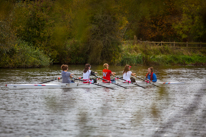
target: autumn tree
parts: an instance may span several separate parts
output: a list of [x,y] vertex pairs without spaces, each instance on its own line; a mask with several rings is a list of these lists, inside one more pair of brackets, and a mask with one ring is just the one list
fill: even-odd
[[177,34],[180,38],[180,40],[187,41],[205,41],[206,31],[206,13],[205,11],[206,5],[205,1],[201,0],[194,1],[190,0],[186,1],[188,2],[182,1],[177,2],[180,3],[177,5],[182,5],[178,7],[182,12],[181,17],[177,23],[173,23],[173,26]]

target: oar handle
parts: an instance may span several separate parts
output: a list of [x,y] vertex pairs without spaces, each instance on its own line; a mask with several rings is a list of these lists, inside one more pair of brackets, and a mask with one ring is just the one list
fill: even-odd
[[149,81],[150,83],[150,80],[148,79],[144,79],[137,76],[136,75],[137,78],[142,80],[146,82],[145,80]]
[[62,77],[61,78],[59,77],[51,80],[50,80],[39,83],[40,84],[51,82],[56,80],[60,80]]
[[[91,83],[91,82],[88,84],[93,84],[99,86],[107,88],[113,89],[115,88],[109,87],[95,83]],[[76,80],[83,81],[85,80],[74,78]]]
[[136,77],[144,81],[146,79],[141,78],[137,76]]
[[120,77],[116,77],[115,75],[115,78],[117,78],[127,82],[129,83],[131,82]]
[[109,83],[116,85],[123,88],[127,89],[128,88],[115,83],[111,83],[113,82],[111,80],[107,80],[102,78],[95,75],[95,77],[99,78],[105,81],[109,81]]
[[102,78],[95,75],[96,78],[99,78],[105,81],[108,81],[108,83],[111,83],[111,80],[107,80]]
[[[141,87],[145,89],[145,87],[140,85],[136,83],[134,85]],[[125,81],[129,83],[129,81],[123,79],[123,78],[115,77]],[[131,84],[133,84],[132,82]]]
[[[148,78],[145,79],[150,82],[147,82],[148,83],[153,85],[157,87],[160,87],[158,86],[153,83],[152,84]],[[137,76],[137,78],[138,78],[146,82],[145,80],[144,79]]]

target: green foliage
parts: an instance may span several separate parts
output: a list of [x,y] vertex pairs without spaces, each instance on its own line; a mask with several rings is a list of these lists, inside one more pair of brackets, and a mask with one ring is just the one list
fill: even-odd
[[117,9],[118,7],[117,2],[114,0],[107,1],[101,0],[89,0],[82,3],[80,3],[80,7],[83,6],[81,9],[76,9],[80,11],[76,13],[76,18],[74,18],[74,25],[76,29],[74,31],[74,35],[78,37],[76,38],[81,41],[84,45],[84,52],[89,56],[87,61],[90,62],[97,63],[110,62],[114,63],[119,59],[121,50],[120,51],[121,39],[120,40],[119,35],[118,31],[120,27],[121,28],[124,23],[119,23],[124,19],[120,17],[119,18]]
[[[133,39],[135,34],[139,38],[143,38],[143,40],[186,41],[205,41],[206,33],[206,11],[205,13],[206,4],[204,0],[154,0],[130,0],[128,1],[122,0],[45,0],[8,0],[4,1],[0,1],[0,55],[5,62],[0,64],[8,64],[9,60],[13,60],[10,66],[16,67],[27,66],[25,67],[36,66],[44,66],[49,63],[37,62],[40,60],[47,60],[49,56],[53,63],[84,63],[88,62],[97,64],[105,62],[116,64],[138,64],[148,64],[152,63],[161,64],[189,64],[200,61],[204,63],[204,56],[198,57],[199,53],[185,50],[172,50],[169,46],[155,47],[152,48],[147,45],[136,46],[132,45],[122,48],[121,41],[125,39]],[[26,51],[30,51],[34,58],[30,58],[32,61],[25,61],[23,66],[19,60],[25,56],[24,55],[13,57],[19,55],[20,51],[26,54]],[[33,52],[37,52],[44,59],[38,59]],[[24,47],[19,45],[28,45]],[[203,55],[203,50],[200,54]],[[17,46],[13,46],[17,43]]]
[[174,65],[172,64],[177,65],[175,64],[182,65],[189,65],[198,63],[202,64],[201,63],[203,64],[206,63],[206,57],[204,56],[195,55],[191,56],[185,55],[158,55],[151,59],[151,63],[152,62],[156,64],[163,65]]
[[141,54],[136,54],[138,55],[133,54],[129,54],[125,55],[124,53],[124,55],[121,59],[121,60],[120,64],[123,65],[127,64],[134,65],[139,64],[143,64],[143,60],[144,56]]
[[72,40],[71,42],[70,40],[64,48],[64,51],[61,52],[61,54],[59,54],[58,59],[62,62],[60,63],[64,63],[81,64],[86,63],[88,56],[87,56],[85,52],[84,54],[84,47],[82,43],[81,42]]
[[200,39],[205,33],[206,35],[206,27],[203,21],[203,17],[201,12],[206,8],[201,5],[201,1],[189,1],[188,3],[182,2],[181,6],[182,10],[182,16],[180,21],[176,23],[173,24],[173,26],[177,33],[182,39],[187,41],[196,40]]
[[128,64],[135,65],[139,64],[150,65],[154,64],[157,65],[181,65],[202,64],[202,65],[206,63],[206,56],[205,51],[204,49],[200,51],[198,50],[193,50],[181,48],[175,51],[173,47],[165,46],[152,46],[152,47],[148,45],[124,45],[123,48],[123,53],[121,61],[119,63],[122,65]]
[[50,64],[50,59],[38,49],[28,45],[28,43],[22,41],[18,41],[20,42],[18,43],[6,52],[0,54],[2,55],[0,59],[0,67],[12,68],[15,67],[40,67],[49,66]]
[[1,0],[0,3],[0,19],[1,21],[6,19],[7,17],[8,19],[8,16],[13,9],[13,5],[12,0]]
[[13,17],[12,26],[16,31],[16,36],[22,40],[27,42],[33,45],[33,46],[41,48],[41,49],[46,51],[48,45],[52,34],[52,27],[54,26],[53,13],[52,15],[53,6],[53,2],[49,1],[50,0],[48,0],[42,1],[28,1],[22,2],[24,1],[17,3],[15,9],[13,12]]
[[9,25],[7,23],[9,22],[5,21],[1,21],[3,22],[0,22],[0,53],[6,52],[7,51],[11,48],[14,43],[16,38],[13,32],[14,31],[9,30],[11,29]]

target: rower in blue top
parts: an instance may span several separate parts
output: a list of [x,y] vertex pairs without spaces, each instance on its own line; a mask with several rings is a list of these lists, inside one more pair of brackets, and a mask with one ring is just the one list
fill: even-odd
[[144,79],[149,79],[151,83],[152,82],[156,82],[157,80],[156,73],[155,75],[153,67],[149,67],[151,68],[148,68],[148,73],[146,74],[146,78]]

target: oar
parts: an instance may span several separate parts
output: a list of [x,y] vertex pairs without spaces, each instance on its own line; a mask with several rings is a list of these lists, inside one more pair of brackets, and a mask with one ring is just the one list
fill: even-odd
[[39,83],[40,84],[51,82],[57,80],[61,79],[62,77],[61,78],[57,78],[50,80]]
[[[127,89],[127,87],[122,86],[116,83],[110,83],[116,85],[123,88]],[[111,81],[104,79],[95,75],[96,78],[99,78],[105,81],[111,82]]]
[[[147,81],[149,81],[150,84],[155,86],[158,87],[160,86],[158,86],[153,83],[152,84],[148,78]],[[137,78],[142,80],[145,81],[144,79],[137,76]]]
[[[135,83],[131,83],[131,84],[141,87],[145,89],[145,87],[140,85],[136,83],[134,84]],[[129,83],[128,81],[123,79],[124,78],[117,77],[116,78],[120,79]]]
[[[113,89],[115,88],[109,87],[95,83],[90,83],[88,84],[93,84],[99,86],[107,88]],[[73,78],[76,80],[83,81],[82,79]]]

